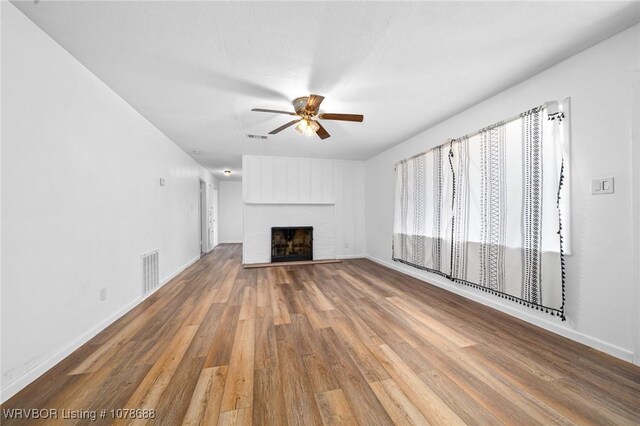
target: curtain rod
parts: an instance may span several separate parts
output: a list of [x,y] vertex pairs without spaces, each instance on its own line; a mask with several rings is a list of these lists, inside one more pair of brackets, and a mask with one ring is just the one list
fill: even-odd
[[[430,151],[441,146],[448,144],[453,140],[461,139],[466,138],[470,138],[476,136],[486,129],[497,125],[497,124],[510,122],[515,120],[521,117],[524,112],[515,115],[511,117],[470,133],[458,138],[452,139],[447,139],[447,141],[441,144],[428,149],[412,156],[399,161],[394,164],[394,169],[398,165],[402,163],[425,154]],[[543,109],[548,107],[552,105],[557,105],[559,101],[548,101],[539,106],[533,108],[538,108]]]

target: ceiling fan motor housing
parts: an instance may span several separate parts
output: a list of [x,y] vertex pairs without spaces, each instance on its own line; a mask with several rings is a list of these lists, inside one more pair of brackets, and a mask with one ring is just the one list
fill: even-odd
[[301,115],[305,113],[305,108],[307,104],[309,98],[310,97],[306,96],[305,97],[301,97],[294,99],[292,103],[295,111],[296,111],[296,113]]

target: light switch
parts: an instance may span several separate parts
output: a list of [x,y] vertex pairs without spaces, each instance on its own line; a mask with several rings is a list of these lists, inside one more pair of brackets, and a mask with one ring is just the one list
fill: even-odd
[[159,181],[160,186],[165,186],[166,182],[164,178],[160,178]]
[[592,189],[592,195],[606,194],[610,194],[614,193],[614,178],[612,177],[605,178],[593,179],[591,183]]

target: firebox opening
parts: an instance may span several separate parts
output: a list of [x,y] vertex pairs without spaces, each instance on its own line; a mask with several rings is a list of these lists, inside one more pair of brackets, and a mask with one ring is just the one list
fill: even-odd
[[313,227],[271,227],[271,262],[279,262],[298,261],[313,260]]

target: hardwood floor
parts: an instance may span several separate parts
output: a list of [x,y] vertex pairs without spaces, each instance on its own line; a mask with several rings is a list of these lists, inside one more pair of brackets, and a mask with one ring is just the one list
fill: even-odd
[[[111,409],[146,408],[155,410],[154,424],[252,424],[260,425],[365,424],[635,424],[640,423],[640,368],[363,259],[332,264],[242,269],[239,245],[221,245],[3,405],[3,408],[53,408],[71,410],[108,410],[105,419],[28,421],[2,418],[2,424],[49,423],[112,423]],[[145,423],[145,419],[126,419],[115,423]]]

